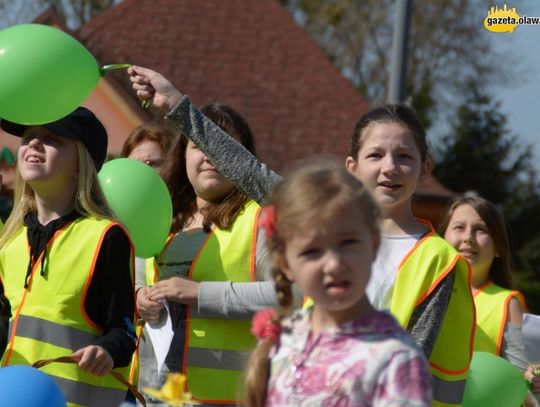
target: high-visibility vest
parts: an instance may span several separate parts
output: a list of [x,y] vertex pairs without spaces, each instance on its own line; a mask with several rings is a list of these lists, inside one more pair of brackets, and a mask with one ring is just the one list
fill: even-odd
[[[186,338],[183,356],[183,372],[187,377],[187,387],[196,399],[207,404],[234,404],[238,397],[244,368],[250,352],[256,345],[256,340],[250,332],[250,320],[237,320],[218,318],[198,314],[197,310],[187,305]],[[214,228],[196,256],[189,271],[189,277],[198,281],[220,281],[243,282],[255,281],[255,259],[257,236],[257,219],[261,207],[251,200],[238,215],[230,229]]]
[[504,332],[508,317],[508,309],[509,303],[512,298],[516,298],[520,303],[523,309],[526,309],[525,299],[519,291],[515,291],[503,288],[495,284],[491,281],[489,281],[474,292],[474,299],[476,308],[477,322],[477,326],[474,344],[474,350],[484,352],[500,355]]
[[429,359],[433,380],[433,406],[456,406],[461,405],[470,363],[472,357],[475,326],[475,309],[470,284],[471,273],[469,265],[445,240],[438,236],[428,222],[420,221],[427,224],[431,229],[413,248],[402,261],[399,267],[393,292],[390,309],[403,328],[407,329],[411,317],[414,311],[438,286],[441,281],[453,270],[455,277],[453,289],[438,336]]
[[[21,228],[12,241],[0,251],[0,273],[6,296],[10,302],[12,315],[7,348],[0,362],[2,366],[13,365],[30,365],[39,360],[69,355],[79,349],[93,344],[104,330],[89,318],[84,307],[87,292],[104,236],[111,227],[117,224],[108,220],[80,218],[65,225],[55,233],[48,244],[46,257],[44,261],[44,276],[40,274],[43,253],[34,263],[25,289],[25,277],[30,258],[26,227]],[[109,374],[101,377],[82,370],[75,364],[53,363],[42,368],[61,388],[69,406],[116,406],[126,397],[126,388]],[[114,370],[128,378],[129,367]]]

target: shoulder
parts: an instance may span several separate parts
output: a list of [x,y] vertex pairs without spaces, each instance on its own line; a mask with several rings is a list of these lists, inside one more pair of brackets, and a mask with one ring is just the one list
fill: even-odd
[[520,301],[517,296],[513,296],[508,303],[508,322],[515,324],[522,324],[524,309],[523,305]]

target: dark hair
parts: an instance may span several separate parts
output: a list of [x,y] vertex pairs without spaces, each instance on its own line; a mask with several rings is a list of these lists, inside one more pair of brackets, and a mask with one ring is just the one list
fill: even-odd
[[452,201],[447,209],[439,226],[439,232],[443,236],[456,209],[463,205],[470,205],[478,214],[485,223],[488,229],[488,233],[493,240],[495,249],[499,256],[494,258],[489,272],[489,276],[495,284],[508,289],[513,289],[513,284],[511,274],[512,264],[510,244],[505,220],[501,213],[494,204],[484,198],[483,197],[460,197],[456,198]]
[[354,128],[351,143],[349,155],[356,160],[361,147],[363,131],[366,128],[372,123],[395,123],[404,125],[411,131],[421,156],[422,161],[430,159],[428,142],[425,130],[420,120],[412,108],[404,104],[387,104],[369,111],[361,116]]
[[[196,194],[187,176],[185,156],[189,140],[183,134],[167,156],[162,175],[170,191],[173,205],[173,220],[170,232],[176,232],[182,229],[186,222],[196,213]],[[204,115],[227,133],[238,140],[246,149],[255,155],[255,144],[253,135],[249,126],[242,116],[231,107],[224,104],[214,103],[205,106],[200,110]],[[225,229],[230,226],[249,198],[234,187],[234,190],[219,202],[209,202],[202,212],[204,218],[203,223],[206,228],[215,223],[218,227]]]
[[[379,209],[362,183],[346,170],[341,161],[334,158],[324,157],[316,157],[302,162],[296,167],[276,186],[267,204],[275,209],[274,232],[267,239],[267,244],[274,261],[273,273],[279,308],[274,322],[279,323],[289,312],[292,302],[291,282],[277,265],[283,263],[287,238],[302,227],[316,227],[316,223],[322,219],[330,220],[338,214],[355,206],[362,210],[369,227],[377,237],[380,232],[378,227]],[[245,385],[246,405],[253,407],[264,406],[270,361],[268,356],[273,344],[267,338],[258,342],[256,349],[252,352],[246,372]]]
[[157,143],[164,154],[165,155],[173,146],[177,141],[179,137],[179,133],[170,125],[165,122],[146,122],[135,128],[130,134],[124,143],[120,156],[123,157],[128,157],[135,148],[144,141],[149,141]]

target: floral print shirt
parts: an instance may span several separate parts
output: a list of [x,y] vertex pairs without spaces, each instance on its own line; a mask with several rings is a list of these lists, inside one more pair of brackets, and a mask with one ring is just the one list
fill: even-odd
[[389,313],[376,311],[355,321],[348,322],[336,328],[320,333],[316,338],[311,334],[310,310],[300,310],[282,322],[282,331],[279,342],[271,351],[271,370],[269,379],[266,406],[320,406],[324,407],[403,406],[431,406],[431,376],[428,364],[421,350]]

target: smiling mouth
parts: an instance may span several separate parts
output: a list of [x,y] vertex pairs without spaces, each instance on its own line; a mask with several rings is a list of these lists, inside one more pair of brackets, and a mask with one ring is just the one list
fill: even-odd
[[43,163],[43,160],[41,158],[34,156],[28,156],[25,161],[29,163]]

